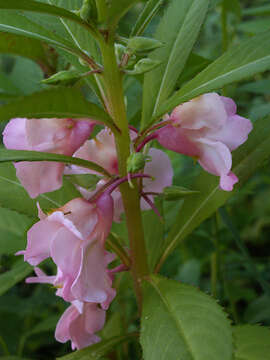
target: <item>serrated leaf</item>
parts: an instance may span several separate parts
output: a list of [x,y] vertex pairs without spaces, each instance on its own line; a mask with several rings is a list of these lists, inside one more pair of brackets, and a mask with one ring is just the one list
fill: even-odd
[[86,348],[72,353],[57,359],[58,360],[101,360],[103,356],[104,355],[105,355],[116,346],[133,338],[134,337],[134,333],[130,334],[128,334],[123,336],[119,336],[113,337],[107,340],[104,340],[98,343]]
[[241,326],[235,326],[233,329],[233,334],[235,341],[235,360],[270,360],[270,332],[269,328],[257,325],[245,325]]
[[19,260],[14,266],[13,269],[6,272],[0,275],[0,295],[2,295],[17,283],[24,279],[25,277],[33,271],[33,267],[23,261]]
[[269,139],[270,127],[270,118],[256,121],[253,130],[249,136],[248,141],[233,153],[233,164],[232,171],[239,177],[239,183],[235,186],[235,190],[231,192],[222,191],[219,187],[219,178],[202,171],[201,175],[196,178],[192,188],[200,192],[199,194],[192,195],[186,200],[181,208],[173,226],[164,242],[164,246],[161,250],[159,263],[157,267],[158,270],[168,256],[183,239],[188,235],[207,218],[210,216],[232,196],[240,189],[242,184],[259,168],[270,155],[270,143]]
[[106,176],[110,176],[110,174],[103,168],[97,164],[86,160],[70,156],[63,155],[51,153],[23,150],[16,150],[0,149],[0,163],[5,162],[36,161],[43,161],[60,162],[68,164],[71,164],[90,169],[102,174]]
[[143,10],[140,14],[131,32],[130,36],[138,36],[142,34],[147,26],[153,18],[159,9],[162,4],[164,3],[164,0],[150,0],[146,2],[146,3]]
[[97,105],[87,101],[78,89],[62,87],[57,87],[59,88],[46,90],[35,93],[30,96],[23,97],[16,100],[5,105],[0,106],[0,120],[5,121],[9,119],[17,117],[38,118],[89,118],[101,122],[115,131],[115,127],[113,121],[108,114]]
[[183,69],[190,52],[196,40],[207,10],[209,2],[208,0],[183,0],[179,2],[179,0],[173,0],[169,5],[168,9],[161,20],[155,38],[164,43],[165,46],[151,53],[150,59],[162,61],[162,66],[146,75],[144,79],[143,98],[142,127],[146,126],[161,105],[171,94]]
[[257,73],[270,69],[270,45],[269,41],[270,31],[269,31],[253,37],[230,49],[223,55],[211,64],[193,79],[186,84],[161,106],[156,117],[160,117],[180,104],[196,97],[204,93],[219,89],[228,84],[252,76]]
[[20,10],[40,13],[42,14],[46,14],[63,18],[70,20],[74,22],[87,29],[93,36],[97,36],[97,32],[94,27],[94,26],[85,21],[78,16],[72,12],[65,10],[67,9],[61,8],[56,6],[38,2],[31,0],[0,0],[0,9],[13,10]]
[[232,333],[229,321],[221,308],[214,299],[195,288],[189,285],[181,284],[179,282],[155,275],[151,275],[144,284],[143,291],[143,307],[141,337],[141,343],[143,348],[144,360],[219,360],[231,360],[232,356]]

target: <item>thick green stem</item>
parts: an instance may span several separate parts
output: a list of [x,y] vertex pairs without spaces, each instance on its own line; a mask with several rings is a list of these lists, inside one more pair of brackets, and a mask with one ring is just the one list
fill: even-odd
[[[127,175],[126,163],[130,153],[130,139],[125,105],[122,79],[122,75],[118,67],[115,55],[114,44],[114,36],[109,33],[107,39],[101,45],[101,50],[103,58],[104,71],[103,75],[110,114],[113,118],[116,124],[121,131],[121,134],[116,134],[115,137],[118,159],[119,175],[122,177]],[[140,199],[138,189],[135,183],[134,189],[130,188],[129,183],[125,183],[120,186],[126,217],[131,253],[131,258],[132,262],[131,267],[139,308],[141,308],[142,301],[141,284],[142,278],[149,273],[142,220],[140,206]]]

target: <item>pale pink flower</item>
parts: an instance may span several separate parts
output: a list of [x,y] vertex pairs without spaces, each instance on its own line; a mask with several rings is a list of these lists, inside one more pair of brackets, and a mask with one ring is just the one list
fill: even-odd
[[[118,165],[116,148],[113,134],[107,128],[99,132],[96,138],[86,141],[81,148],[77,150],[74,156],[79,157],[86,160],[95,162],[104,168],[113,175],[118,175]],[[152,192],[161,193],[165,187],[172,185],[173,171],[169,158],[163,151],[152,148],[149,151],[150,161],[145,164],[144,173],[152,176],[152,179],[143,179],[142,182],[144,192]],[[112,194],[114,202],[114,221],[119,222],[121,219],[121,215],[124,211],[124,208],[120,191],[117,189]],[[100,188],[106,184],[106,180],[102,179],[98,183],[95,191],[88,191],[79,186],[80,193],[87,199],[90,199]],[[95,173],[92,171],[73,166],[65,172],[69,173]],[[149,203],[148,205],[142,197],[141,202],[141,206],[142,210],[150,209]],[[131,131],[131,139],[135,139],[135,134]],[[153,201],[153,196],[148,197]]]
[[104,308],[107,308],[115,295],[115,291],[112,287],[112,281],[107,271],[107,266],[113,259],[113,255],[108,253],[105,249],[105,240],[109,233],[111,227],[113,215],[113,201],[110,195],[104,193],[93,204],[81,198],[73,199],[61,208],[56,210],[46,217],[44,214],[41,214],[41,220],[32,227],[28,232],[27,247],[25,251],[19,251],[18,255],[23,254],[26,261],[35,266],[45,259],[51,257],[57,266],[57,275],[53,277],[48,277],[41,271],[36,269],[37,279],[36,281],[32,278],[27,282],[49,282],[58,288],[57,295],[61,296],[67,301],[79,300],[81,301],[101,303]]
[[215,175],[220,176],[220,186],[222,190],[231,191],[238,178],[231,171],[232,162],[231,151],[235,149],[247,140],[248,135],[252,128],[252,124],[248,119],[241,117],[236,114],[236,105],[232,99],[220,96],[216,93],[208,93],[181,105],[175,108],[170,117],[171,123],[156,131],[157,138],[160,144],[166,148],[189,156],[195,157],[203,168],[210,173]]
[[63,314],[58,323],[56,328],[55,335],[56,340],[62,343],[64,343],[70,340],[71,341],[72,349],[81,349],[96,343],[100,341],[100,339],[95,333],[99,331],[103,328],[105,321],[105,311],[99,307],[97,303],[90,303],[76,304],[75,300],[66,310]]
[[[3,141],[6,148],[18,150],[30,150],[62,154],[70,156],[87,140],[91,133],[95,123],[86,119],[35,119],[15,118],[8,123],[3,133]],[[29,194],[32,198],[37,197],[39,194],[56,190],[62,186],[62,176],[65,164],[61,163],[43,161],[45,162],[21,162],[15,164],[17,176]]]

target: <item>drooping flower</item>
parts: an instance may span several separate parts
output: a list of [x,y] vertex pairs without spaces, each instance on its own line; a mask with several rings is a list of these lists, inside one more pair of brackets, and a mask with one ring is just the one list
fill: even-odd
[[[31,150],[61,154],[71,156],[87,139],[91,133],[95,123],[86,119],[37,119],[14,118],[8,123],[3,133],[3,141],[6,148],[18,150]],[[37,197],[39,194],[56,190],[62,186],[62,176],[64,169],[64,164],[55,162],[45,162],[21,162],[15,164],[17,176],[29,194],[32,198]]]
[[232,99],[220,96],[216,93],[209,93],[201,96],[179,106],[174,109],[170,116],[171,123],[156,131],[157,139],[162,146],[176,152],[197,158],[201,166],[210,173],[215,175],[220,176],[220,188],[227,191],[231,191],[238,178],[231,171],[232,161],[231,152],[247,140],[248,135],[252,128],[251,121],[236,114],[236,105]]
[[[116,148],[113,134],[107,129],[105,129],[100,131],[95,139],[87,140],[80,149],[75,152],[74,156],[79,157],[86,160],[95,162],[104,168],[113,175],[118,175],[118,164]],[[173,172],[169,157],[163,152],[157,149],[151,148],[148,154],[151,160],[145,163],[144,173],[152,176],[152,179],[142,179],[143,192],[152,192],[161,193],[164,187],[170,186],[172,184]],[[121,191],[117,190],[112,193],[112,195],[114,202],[114,221],[120,221],[124,208],[120,192]],[[90,172],[94,173],[93,171],[80,168],[74,166],[68,170],[68,173],[81,173]],[[94,195],[95,191],[88,191],[80,187],[79,189],[83,196],[87,199]],[[150,209],[149,203],[148,205],[142,197],[141,202],[141,206],[142,210]],[[97,185],[96,191],[98,190],[107,182],[103,178]],[[134,134],[131,133],[131,139],[134,139]],[[152,199],[153,195],[149,197]]]
[[79,300],[85,302],[90,302],[101,303],[104,308],[107,308],[115,295],[115,291],[112,287],[112,281],[107,270],[107,265],[113,260],[113,256],[105,250],[105,241],[111,227],[113,215],[113,200],[109,194],[102,194],[95,202],[91,203],[83,199],[79,198],[74,199],[59,209],[47,216],[40,214],[41,220],[32,227],[28,232],[27,249],[16,254],[23,254],[26,261],[35,266],[45,259],[51,257],[57,266],[57,275],[53,277],[48,277],[39,270],[36,270],[37,277],[36,281],[32,278],[27,282],[49,282],[58,288],[57,295],[62,296],[64,300],[69,301]]
[[66,310],[63,314],[58,323],[56,328],[55,335],[56,340],[60,342],[64,343],[70,340],[72,345],[72,349],[81,349],[96,343],[100,341],[100,339],[95,333],[99,331],[103,328],[105,321],[105,311],[99,307],[97,303],[90,303],[76,304],[79,302],[74,301]]

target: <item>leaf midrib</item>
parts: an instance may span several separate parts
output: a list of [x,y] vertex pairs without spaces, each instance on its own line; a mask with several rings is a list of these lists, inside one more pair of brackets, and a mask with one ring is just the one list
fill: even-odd
[[188,341],[185,335],[181,325],[179,321],[178,322],[174,315],[174,314],[169,302],[166,298],[160,291],[157,285],[153,279],[148,279],[149,282],[153,287],[156,291],[160,298],[164,304],[168,311],[168,313],[173,320],[178,331],[180,335],[183,339],[185,344],[186,344],[187,349],[188,349],[193,360],[196,360],[196,358]]

